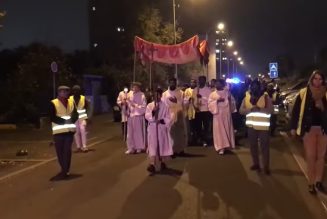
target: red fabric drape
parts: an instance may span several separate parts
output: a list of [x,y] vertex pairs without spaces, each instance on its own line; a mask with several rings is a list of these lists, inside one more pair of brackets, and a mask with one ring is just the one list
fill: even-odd
[[162,63],[171,64],[184,64],[195,61],[200,59],[201,55],[199,51],[199,36],[194,36],[188,40],[179,44],[175,45],[165,45],[149,42],[138,37],[135,37],[134,45],[135,51],[140,55],[141,60],[145,60]]

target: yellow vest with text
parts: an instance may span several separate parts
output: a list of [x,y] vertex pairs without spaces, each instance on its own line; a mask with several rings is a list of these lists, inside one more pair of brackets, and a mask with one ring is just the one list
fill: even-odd
[[[246,115],[246,125],[247,127],[252,128],[259,131],[268,131],[270,127],[270,120],[271,114],[269,114],[261,112],[251,112]],[[260,97],[256,105],[257,107],[261,108],[265,108],[267,95],[266,93]],[[245,98],[245,108],[247,109],[251,109],[255,106],[251,104],[251,96],[249,92],[247,92]]]
[[[71,117],[72,113],[74,109],[74,103],[69,99],[68,98],[67,108],[61,103],[59,99],[55,99],[51,101],[54,105],[56,110],[56,116],[66,120],[69,120]],[[71,123],[61,125],[56,123],[52,122],[52,129],[53,135],[58,134],[66,133],[71,132],[75,132],[76,126],[75,124]]]
[[79,118],[80,120],[84,120],[88,118],[85,107],[85,96],[81,95],[80,94],[80,99],[77,105],[75,102],[74,97],[75,96],[71,96],[70,99],[74,104],[77,109],[78,115],[79,113]]

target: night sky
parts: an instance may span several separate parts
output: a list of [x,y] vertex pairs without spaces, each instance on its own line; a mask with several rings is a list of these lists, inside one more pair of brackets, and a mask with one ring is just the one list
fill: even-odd
[[21,45],[27,45],[33,42],[41,42],[50,45],[55,45],[59,46],[67,52],[71,52],[75,50],[81,50],[89,48],[88,2],[88,0],[6,0],[0,0],[0,10],[8,11],[3,23],[4,27],[0,32],[0,50],[7,48],[14,48]]
[[[327,44],[327,0],[321,0],[193,0],[176,0],[181,6],[177,11],[177,15],[180,25],[185,31],[185,39],[192,35],[209,31],[214,29],[219,21],[224,21],[232,38],[236,44],[235,48],[239,50],[245,61],[247,70],[251,73],[263,72],[267,67],[269,61],[273,61],[277,55],[290,55],[295,61],[297,67],[301,67],[314,61],[314,54]],[[42,40],[46,39],[50,42],[60,44],[66,51],[87,48],[88,44],[87,6],[87,0],[1,0],[0,8],[9,11],[5,23],[5,28],[0,33],[0,41],[3,45],[0,49],[6,46],[12,47],[18,44],[33,40],[37,35]],[[172,20],[172,0],[153,0],[153,2],[158,3],[162,13],[166,19]],[[136,4],[138,0],[109,1],[113,4]],[[120,19],[124,20],[124,16],[128,16],[129,11],[122,11],[121,16],[115,14],[113,18],[118,24]],[[134,7],[128,7],[130,11]]]
[[327,0],[315,0],[311,1],[303,0],[180,0],[180,23],[188,32],[197,31],[202,32],[215,27],[218,21],[224,21],[232,38],[236,43],[236,47],[244,58],[246,63],[247,70],[252,73],[261,72],[267,68],[268,62],[273,61],[277,55],[289,55],[294,59],[296,66],[300,68],[314,61],[314,54],[318,52],[322,47],[327,46]]

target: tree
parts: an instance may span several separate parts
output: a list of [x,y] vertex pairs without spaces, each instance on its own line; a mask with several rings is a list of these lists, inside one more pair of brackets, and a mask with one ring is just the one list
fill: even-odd
[[57,84],[65,84],[70,85],[72,76],[66,64],[65,56],[59,48],[53,47],[49,47],[36,43],[27,47],[17,49],[24,51],[24,54],[19,61],[15,70],[8,78],[8,88],[7,92],[10,97],[9,101],[7,105],[11,107],[5,111],[12,113],[10,115],[12,122],[25,122],[25,121],[37,123],[40,113],[48,113],[48,108],[49,102],[52,98],[53,85],[52,84],[52,73],[50,69],[50,65],[52,61],[56,61],[58,65]]

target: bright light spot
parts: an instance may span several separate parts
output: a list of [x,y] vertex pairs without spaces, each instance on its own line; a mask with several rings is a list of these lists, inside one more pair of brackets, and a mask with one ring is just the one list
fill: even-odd
[[234,84],[239,84],[241,82],[239,78],[231,78],[233,79],[227,78],[226,81],[227,83]]
[[94,43],[93,46],[96,47],[99,45],[96,43]]
[[261,77],[261,74],[259,72],[258,76]]
[[225,28],[225,24],[223,23],[219,23],[218,26],[218,30],[224,30]]
[[249,73],[248,77],[251,78],[252,77]]
[[227,76],[224,74],[221,76],[224,78]]
[[237,60],[239,61],[242,61],[242,58],[240,57],[239,56]]
[[227,47],[232,47],[234,45],[233,41],[228,41],[227,45],[229,46]]
[[123,27],[117,27],[117,31],[120,32],[124,32],[125,31]]
[[240,65],[244,65],[244,62],[242,61],[241,60]]
[[232,53],[236,56],[239,54],[237,53],[239,52],[235,51]]
[[220,53],[220,50],[218,49],[217,48],[216,53]]
[[92,11],[96,11],[96,7],[94,5],[92,8]]

